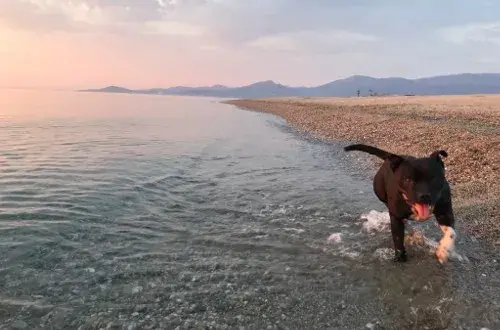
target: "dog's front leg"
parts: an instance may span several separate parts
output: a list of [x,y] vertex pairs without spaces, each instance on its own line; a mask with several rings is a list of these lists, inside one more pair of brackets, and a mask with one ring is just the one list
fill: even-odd
[[404,246],[404,233],[405,229],[404,220],[393,215],[390,216],[391,224],[391,230],[394,244],[395,254],[394,261],[399,262],[407,262],[407,253]]
[[454,251],[455,245],[456,233],[453,227],[444,225],[440,225],[442,232],[443,230],[443,235],[439,243],[438,247],[436,251],[436,255],[440,263],[443,264],[447,262],[452,251]]
[[434,214],[435,212],[436,219],[443,233],[443,235],[436,250],[436,256],[441,264],[443,264],[447,262],[451,253],[455,247],[455,242],[457,235],[454,226],[455,221],[452,208],[451,201],[447,202],[436,206]]

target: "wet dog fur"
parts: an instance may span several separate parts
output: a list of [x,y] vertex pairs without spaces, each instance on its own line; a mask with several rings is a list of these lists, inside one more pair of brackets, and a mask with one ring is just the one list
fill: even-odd
[[443,234],[436,251],[436,256],[441,264],[448,261],[449,256],[454,247],[454,243],[456,238],[455,225],[450,187],[445,177],[445,168],[441,157],[447,157],[447,152],[443,150],[434,151],[429,156],[419,158],[407,155],[399,155],[388,152],[375,147],[363,144],[353,144],[344,148],[345,151],[362,151],[378,157],[384,160],[373,179],[373,189],[378,199],[386,205],[390,216],[391,228],[395,254],[394,261],[403,262],[407,261],[407,254],[404,243],[405,220],[426,221],[434,214]]

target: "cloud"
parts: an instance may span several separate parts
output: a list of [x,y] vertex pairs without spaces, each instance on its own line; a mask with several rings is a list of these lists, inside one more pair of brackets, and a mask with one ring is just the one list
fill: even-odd
[[143,30],[145,34],[173,35],[186,37],[191,36],[201,36],[205,33],[203,27],[176,22],[170,21],[151,21],[145,23]]
[[98,6],[92,6],[85,2],[81,1],[32,0],[5,0],[0,3],[0,20],[10,28],[34,31],[82,31],[93,26],[104,25],[109,24],[109,18],[105,12]]
[[356,10],[368,10],[367,0],[310,0],[306,2],[302,0],[175,0],[0,0],[0,17],[4,17],[4,23],[13,27],[38,32],[62,31],[68,33],[112,33],[116,35],[141,35],[186,38],[200,38],[198,48],[206,50],[244,48],[249,50],[269,52],[312,53],[338,53],[359,51],[380,38],[367,32],[367,28],[358,23],[356,31],[350,31],[345,28],[346,22],[352,22],[352,18],[359,14]]
[[459,26],[452,26],[439,29],[438,34],[444,39],[449,42],[460,45],[464,45],[468,43],[482,43],[500,45],[500,21],[491,21],[493,22],[472,23]]
[[210,27],[213,34],[221,40],[230,44],[237,45],[248,43],[260,38],[281,37],[285,34],[289,34],[321,30],[346,29],[345,21],[352,17],[352,13],[346,12],[351,8],[356,8],[357,1],[352,1],[352,5],[347,6],[345,1],[325,0],[311,0],[307,1],[289,0],[267,0],[237,1],[222,0],[216,1],[212,0],[203,6],[198,7],[195,13],[191,12],[182,19],[200,22]]
[[182,7],[191,3],[198,3],[202,0],[140,0],[35,0],[1,0],[0,5],[0,20],[8,27],[38,32],[56,31],[71,32],[102,33],[135,33],[176,35],[187,35],[200,34],[200,27],[176,21],[170,19],[165,21],[164,17],[177,7]]
[[372,35],[343,30],[313,30],[309,31],[304,31],[289,33],[281,33],[257,38],[245,44],[249,47],[263,51],[280,52],[285,52],[303,54],[311,53],[318,54],[328,53],[331,54],[350,53],[363,50],[368,45],[380,40],[382,38]]

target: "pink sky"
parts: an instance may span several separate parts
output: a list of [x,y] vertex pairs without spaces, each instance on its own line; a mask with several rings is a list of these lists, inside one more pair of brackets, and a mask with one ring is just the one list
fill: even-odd
[[167,87],[175,85],[209,85],[213,84],[240,85],[270,79],[289,85],[316,85],[352,75],[393,76],[415,77],[462,72],[500,72],[500,23],[493,14],[500,3],[483,0],[474,3],[458,0],[463,6],[431,6],[426,2],[384,1],[380,2],[304,0],[273,1],[265,0],[0,0],[0,87],[89,88],[116,85],[132,88]]
[[109,34],[78,34],[55,32],[44,34],[28,31],[16,31],[0,28],[0,86],[19,87],[60,87],[79,88],[116,84],[136,88],[154,86],[167,86],[181,84],[211,84],[216,80],[235,83],[245,83],[251,76],[239,78],[237,74],[224,75],[224,72],[230,72],[232,63],[224,63],[215,56],[209,53],[202,57],[196,57],[175,49],[165,50],[156,37],[131,39]]

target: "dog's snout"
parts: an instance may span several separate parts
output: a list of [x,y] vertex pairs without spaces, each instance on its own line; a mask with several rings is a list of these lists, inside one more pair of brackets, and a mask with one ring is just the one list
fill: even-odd
[[423,204],[430,204],[431,200],[431,195],[426,193],[422,193],[424,194],[420,194],[419,198],[419,202]]

